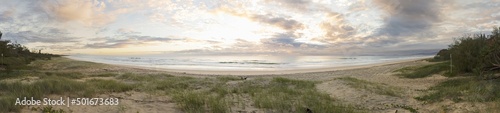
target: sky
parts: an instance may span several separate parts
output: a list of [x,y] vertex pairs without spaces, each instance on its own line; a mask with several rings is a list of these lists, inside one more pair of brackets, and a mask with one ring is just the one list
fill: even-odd
[[10,40],[24,45],[31,49],[49,53],[66,54],[171,54],[179,53],[186,54],[290,54],[313,55],[324,54],[349,55],[367,53],[382,53],[400,51],[408,53],[424,50],[437,50],[445,48],[452,43],[453,39],[467,34],[482,33],[488,33],[495,27],[500,26],[500,0],[240,0],[219,0],[215,1],[201,0],[53,0],[0,0],[0,30],[3,34],[2,40]]

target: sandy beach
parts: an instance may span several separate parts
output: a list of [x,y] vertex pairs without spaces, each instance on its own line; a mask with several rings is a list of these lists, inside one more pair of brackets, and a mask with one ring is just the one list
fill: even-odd
[[[255,80],[260,81],[279,77],[296,80],[315,81],[317,90],[328,95],[338,103],[351,106],[355,109],[371,112],[410,112],[408,107],[419,112],[468,112],[477,111],[487,107],[487,104],[462,102],[458,104],[447,101],[429,104],[413,98],[429,93],[429,88],[447,79],[448,78],[437,74],[430,77],[414,79],[403,78],[396,76],[394,71],[404,67],[428,65],[433,63],[422,59],[418,59],[359,66],[330,69],[321,69],[299,70],[272,72],[241,72],[205,71],[172,70],[152,69],[148,69],[139,67],[112,65],[86,62],[74,60],[66,58],[57,58],[53,60],[41,62],[35,65],[40,66],[42,71],[49,72],[78,72],[88,75],[104,73],[115,73],[119,75],[130,73],[140,76],[150,74],[167,74],[175,76],[185,76],[204,79],[232,76],[233,78],[246,77],[248,78],[240,82],[240,80],[224,82],[224,84],[230,87],[234,87],[243,82]],[[99,94],[98,97],[116,97],[122,99],[120,106],[75,106],[69,107],[55,106],[54,108],[68,111],[79,112],[83,111],[88,112],[183,112],[172,98],[172,96],[154,94],[146,92],[133,90],[119,93],[109,93]],[[249,97],[242,96],[243,100],[236,103],[247,103],[242,105],[231,106],[230,112],[251,112],[262,113],[267,111],[255,106]],[[371,87],[380,88],[391,92],[395,92],[393,96],[366,89],[361,89],[353,87],[349,79],[354,79],[364,81]],[[87,77],[89,76],[77,80],[82,81],[93,79],[103,79],[130,82],[119,78],[119,76],[112,77]],[[40,78],[34,77],[26,77],[28,78],[10,79],[3,81],[35,81]],[[33,108],[41,107],[39,106],[24,107],[23,112],[33,112]],[[200,86],[202,90],[204,86]]]

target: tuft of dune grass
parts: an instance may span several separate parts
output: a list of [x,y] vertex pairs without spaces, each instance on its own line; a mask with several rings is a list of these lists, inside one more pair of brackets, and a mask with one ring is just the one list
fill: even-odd
[[346,84],[354,88],[359,89],[365,90],[371,92],[381,95],[385,95],[399,97],[401,96],[402,90],[396,87],[386,85],[378,83],[375,83],[364,80],[357,79],[352,77],[343,77],[337,79],[342,80],[346,82]]
[[421,66],[416,67],[416,66],[409,67],[405,67],[397,70],[394,72],[398,72],[400,73],[395,75],[397,75],[406,78],[422,78],[430,76],[434,74],[436,74],[440,73],[444,71],[448,71],[450,68],[449,61],[445,61],[447,62],[443,62]]

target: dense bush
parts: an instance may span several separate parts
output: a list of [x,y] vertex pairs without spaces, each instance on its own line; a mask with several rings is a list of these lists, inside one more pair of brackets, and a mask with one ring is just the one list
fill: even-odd
[[450,48],[452,56],[452,61],[455,71],[463,73],[468,73],[472,72],[480,66],[481,55],[481,51],[485,46],[486,40],[487,38],[482,34],[476,34],[478,35],[470,36],[470,35],[462,37],[456,40],[454,44],[450,45]]
[[500,28],[494,28],[494,29],[491,35],[481,34],[470,35],[466,35],[460,38],[456,39],[454,43],[449,46],[450,53],[452,58],[453,68],[453,73],[475,73],[478,75],[488,75],[484,72],[490,72],[494,71],[498,68],[494,65],[499,63],[500,51]]

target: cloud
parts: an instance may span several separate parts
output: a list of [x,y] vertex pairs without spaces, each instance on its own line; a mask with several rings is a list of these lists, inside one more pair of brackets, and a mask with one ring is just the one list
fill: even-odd
[[15,15],[16,10],[14,8],[10,8],[2,12],[0,12],[0,21],[5,22],[12,22]]
[[256,22],[265,24],[273,26],[278,27],[284,30],[287,30],[287,32],[293,32],[297,30],[304,29],[304,25],[298,21],[289,18],[281,17],[271,14],[256,14],[248,12],[242,11],[237,11],[226,7],[222,7],[217,10],[218,11],[225,12],[230,14],[233,15],[250,19],[251,20]]
[[324,37],[321,37],[319,40],[321,41],[328,42],[332,43],[342,41],[347,41],[344,39],[351,39],[355,38],[352,36],[355,35],[357,32],[355,28],[354,28],[346,22],[344,15],[338,13],[332,12],[328,12],[326,16],[327,18],[326,20],[321,23],[319,27],[325,32]]
[[[493,27],[499,26],[500,14],[498,11],[500,10],[500,1],[491,0],[488,0],[484,1],[475,1],[471,3],[467,4],[455,4],[446,9],[447,13],[452,14],[463,14],[461,15],[454,15],[453,17],[449,17],[447,21],[451,21],[459,23],[461,23],[457,25],[464,25],[464,27],[475,28],[482,30],[489,30]],[[468,17],[466,18],[459,18],[461,17]]]
[[305,26],[301,23],[295,20],[287,18],[279,17],[274,16],[269,14],[267,15],[260,15],[254,14],[252,15],[248,15],[251,19],[258,22],[267,24],[279,27],[285,30],[292,31],[293,31],[305,28],[303,27]]
[[123,48],[133,46],[140,46],[155,45],[161,43],[169,42],[174,40],[178,40],[180,39],[175,39],[164,37],[158,37],[150,36],[138,35],[141,33],[128,28],[121,28],[117,30],[116,29],[115,36],[111,37],[105,37],[97,38],[93,39],[97,42],[84,45],[84,48]]
[[208,53],[220,53],[243,54],[297,54],[301,54],[312,53],[320,51],[325,50],[326,46],[306,43],[297,41],[298,38],[292,33],[276,33],[270,38],[266,38],[262,39],[257,42],[249,41],[241,39],[237,39],[235,43],[228,47],[219,47],[215,46],[210,48],[198,49],[194,50],[182,51],[183,52],[192,52],[194,51]]
[[280,33],[275,35],[271,38],[269,38],[261,39],[261,43],[268,47],[275,47],[273,48],[280,47],[300,47],[300,46],[305,43],[296,42],[296,37],[292,34]]
[[[289,9],[296,11],[299,11],[304,12],[309,10],[311,3],[311,1],[309,0],[265,0],[265,2],[270,3],[274,3],[282,5]],[[312,8],[314,8],[313,6]]]
[[[289,9],[293,10],[297,10],[299,14],[306,15],[323,14],[327,18],[321,22],[318,27],[325,33],[322,37],[316,37],[315,40],[328,43],[332,43],[342,41],[342,39],[346,39],[353,38],[352,36],[357,33],[356,28],[349,24],[345,18],[344,14],[339,13],[331,10],[330,6],[323,4],[313,2],[306,0],[266,0],[267,3],[272,3],[282,5]],[[301,25],[304,26],[306,25]]]
[[43,54],[44,50],[49,49],[54,51],[63,52],[67,52],[71,51],[75,49],[79,49],[83,48],[81,46],[67,45],[45,45],[41,46],[36,46],[37,49],[34,50],[41,50],[41,51]]
[[375,5],[379,6],[380,8],[387,15],[384,17],[384,25],[380,28],[378,30],[373,36],[379,36],[383,35],[391,37],[397,37],[412,36],[412,35],[427,31],[432,28],[438,23],[442,21],[442,15],[439,7],[439,3],[435,0],[374,0]]
[[109,11],[109,9],[105,2],[101,1],[101,2],[97,1],[83,0],[64,0],[59,2],[55,1],[45,1],[40,4],[46,13],[52,18],[58,21],[63,22],[70,22],[74,21],[82,23],[87,26],[101,26],[106,25],[116,20],[119,15],[130,11],[124,8],[118,8]]
[[133,46],[140,46],[153,45],[164,42],[168,42],[173,40],[175,39],[160,37],[145,36],[135,35],[128,35],[130,36],[126,36],[126,38],[119,38],[104,37],[106,41],[100,42],[87,44],[83,47],[88,48],[121,48]]
[[117,30],[116,33],[122,35],[127,35],[137,34],[141,33],[128,28],[121,28]]
[[43,43],[48,43],[52,44],[59,43],[74,42],[78,42],[79,37],[68,36],[69,32],[67,30],[55,28],[47,28],[41,30],[37,32],[31,31],[9,32],[4,32],[4,36],[2,37],[7,40],[16,41],[19,43],[34,43],[38,42]]

